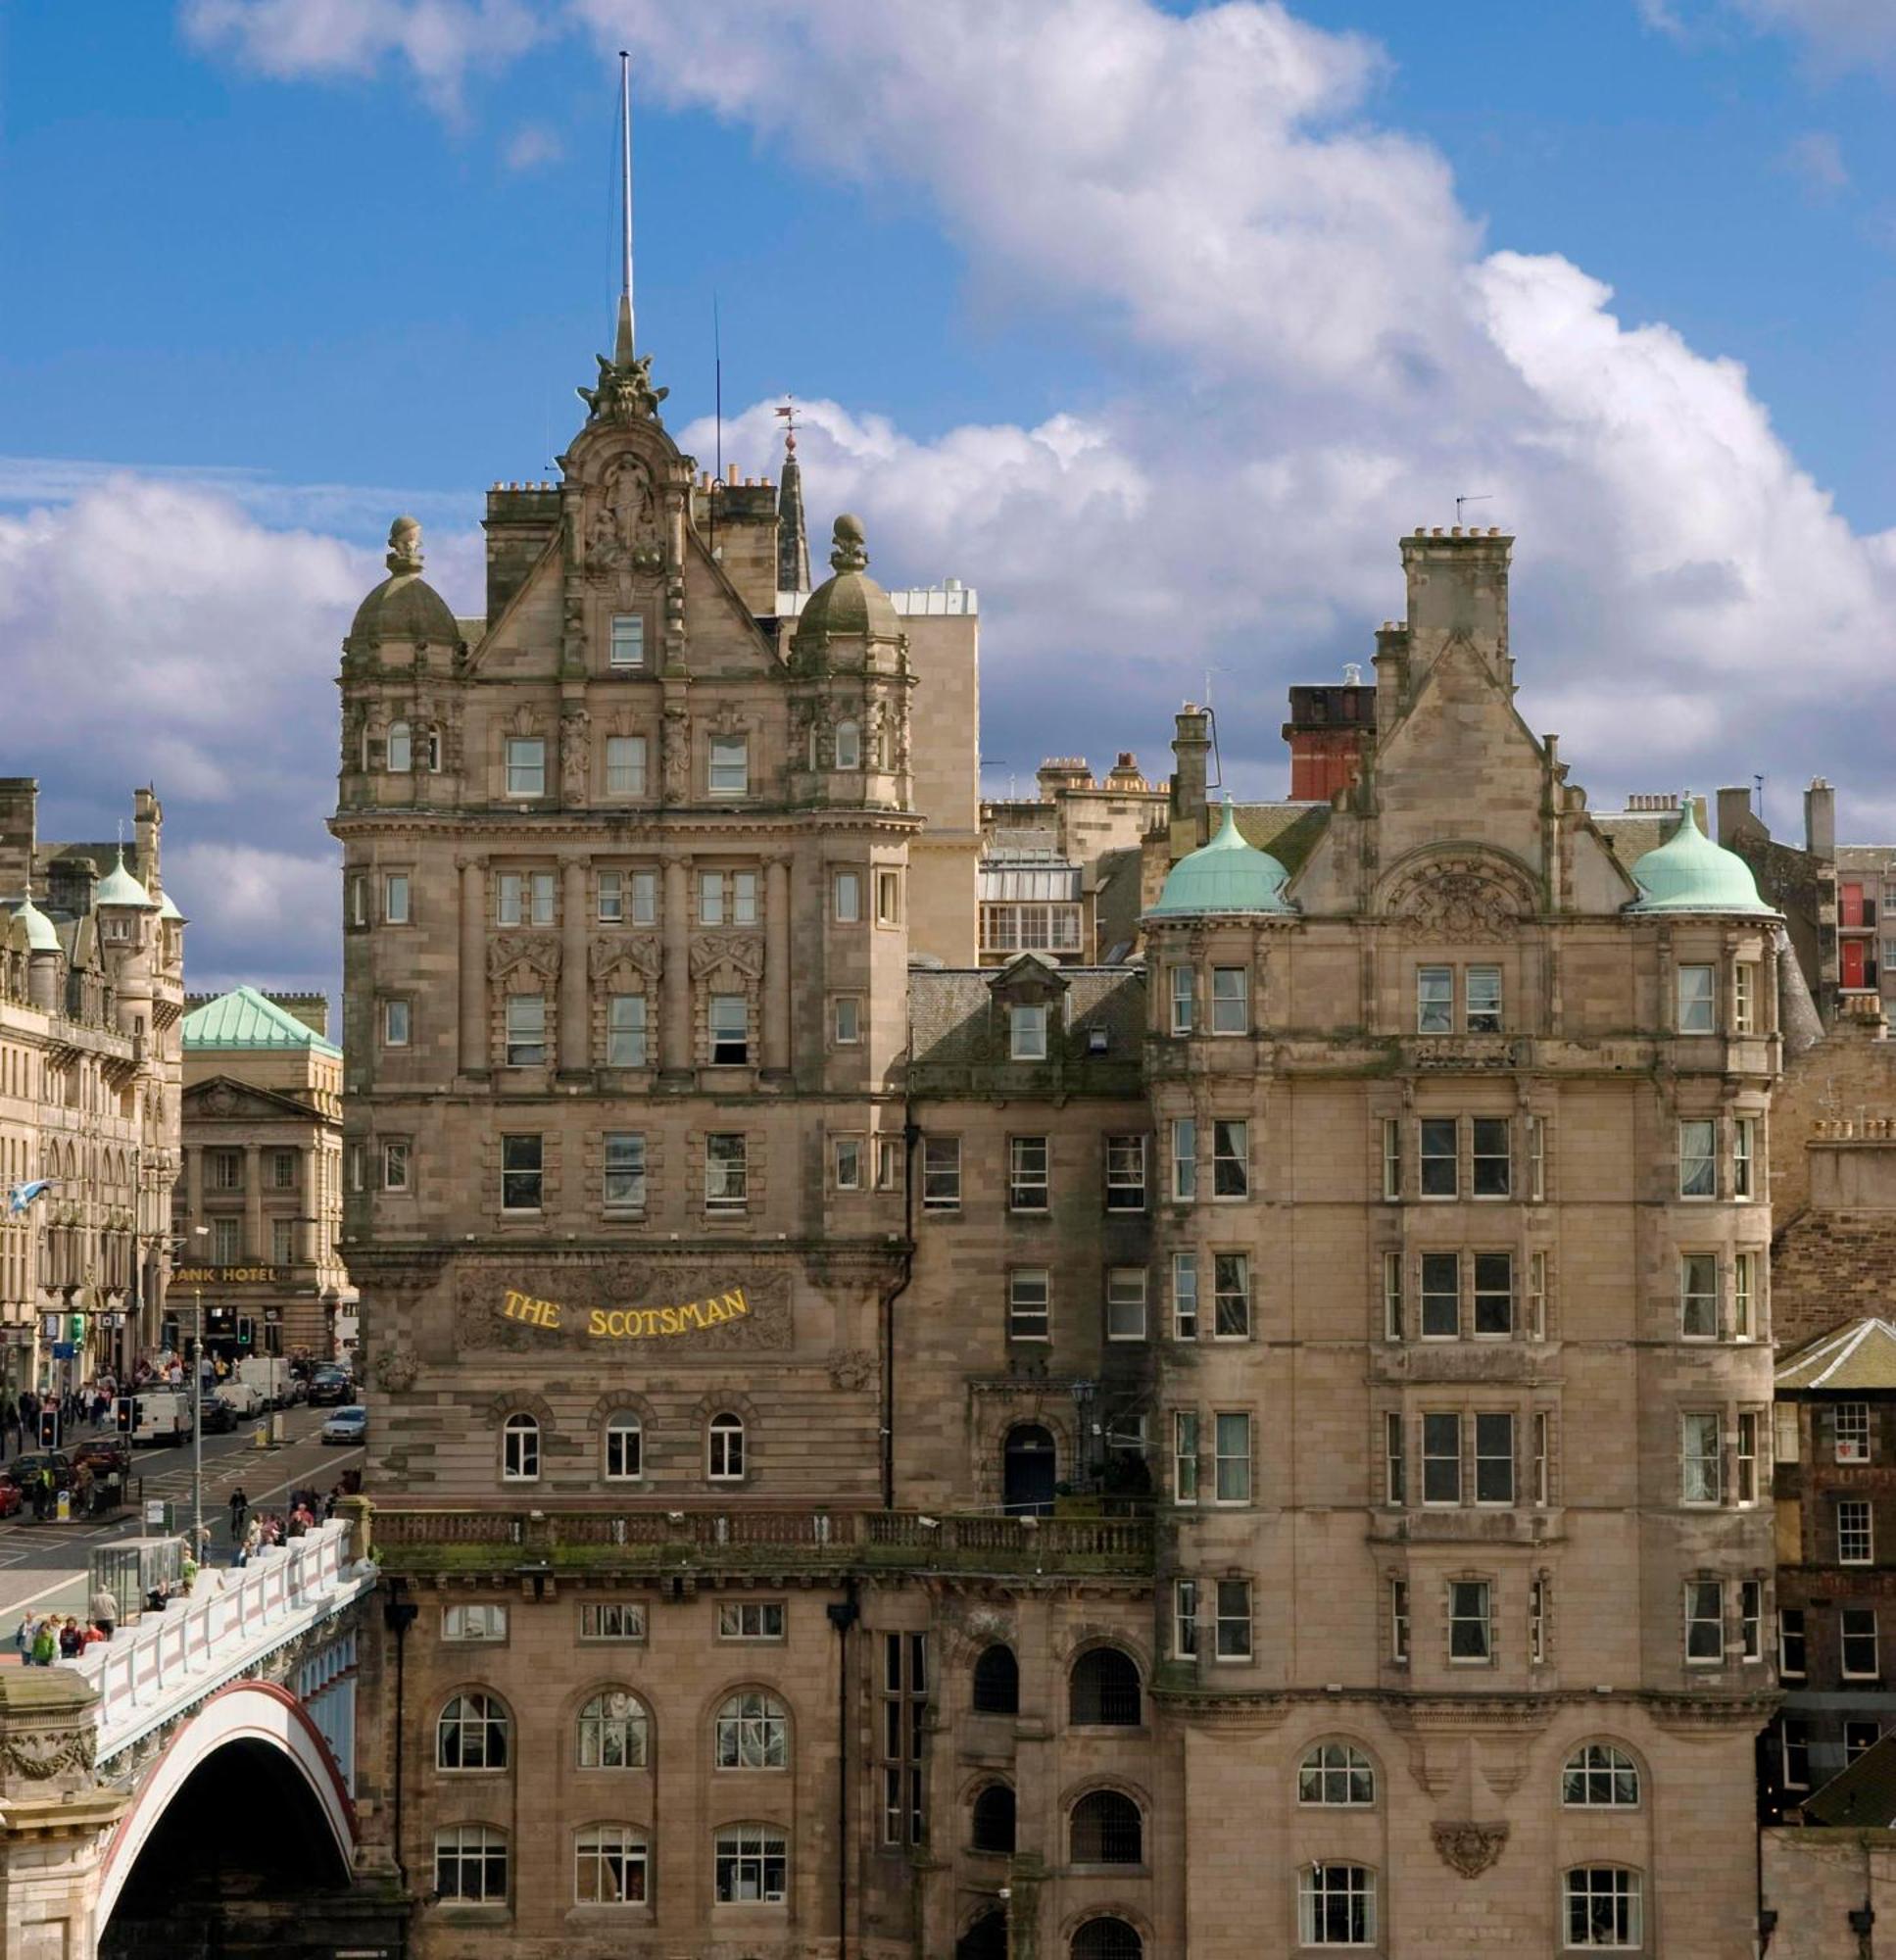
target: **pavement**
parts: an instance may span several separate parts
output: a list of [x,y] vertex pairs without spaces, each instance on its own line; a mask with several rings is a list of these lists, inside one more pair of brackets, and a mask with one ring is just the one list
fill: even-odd
[[[284,1508],[289,1491],[306,1486],[325,1494],[347,1470],[363,1466],[365,1450],[321,1445],[317,1433],[332,1410],[300,1406],[283,1411],[284,1445],[260,1450],[252,1441],[258,1420],[242,1422],[233,1434],[203,1438],[203,1511],[211,1537],[211,1564],[226,1566],[230,1557],[228,1495],[238,1484],[244,1488],[253,1511]],[[25,1610],[84,1616],[89,1593],[87,1579],[91,1551],[117,1540],[148,1535],[142,1504],[134,1504],[121,1518],[104,1523],[35,1524],[24,1513],[0,1521],[0,1651],[11,1655],[13,1637]],[[170,1499],[178,1532],[188,1531],[191,1519],[192,1451],[189,1444],[161,1449],[140,1448],[133,1452],[132,1478],[143,1480],[142,1500]],[[110,1431],[81,1426],[69,1434],[67,1447]]]

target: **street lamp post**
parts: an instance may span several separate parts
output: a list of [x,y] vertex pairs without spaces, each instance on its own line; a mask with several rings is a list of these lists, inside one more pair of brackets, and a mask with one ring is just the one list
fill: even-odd
[[204,1327],[201,1284],[194,1287],[193,1396],[192,1405],[193,1419],[192,1499],[193,1515],[192,1554],[199,1563],[204,1561],[202,1455],[202,1404]]

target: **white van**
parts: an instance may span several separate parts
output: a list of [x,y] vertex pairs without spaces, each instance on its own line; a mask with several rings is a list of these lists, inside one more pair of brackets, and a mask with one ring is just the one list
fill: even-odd
[[134,1445],[169,1446],[188,1441],[194,1432],[190,1396],[181,1391],[163,1391],[145,1390],[135,1396],[136,1418],[130,1441]]
[[234,1374],[217,1385],[215,1392],[219,1399],[228,1405],[240,1420],[255,1416],[267,1409],[268,1404],[263,1390],[255,1383],[247,1380],[240,1374]]
[[288,1360],[279,1356],[249,1355],[239,1360],[235,1372],[236,1379],[254,1387],[262,1396],[266,1407],[287,1407],[292,1399],[292,1378]]

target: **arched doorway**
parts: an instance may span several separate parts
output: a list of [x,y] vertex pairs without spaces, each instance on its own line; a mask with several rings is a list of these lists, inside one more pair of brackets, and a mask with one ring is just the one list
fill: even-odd
[[1008,1944],[1005,1909],[997,1908],[986,1912],[972,1924],[956,1944],[954,1960],[1007,1960]]
[[1003,1447],[1003,1508],[1011,1515],[1048,1515],[1052,1512],[1056,1475],[1056,1457],[1053,1438],[1047,1429],[1038,1424],[1017,1424],[1007,1432]]

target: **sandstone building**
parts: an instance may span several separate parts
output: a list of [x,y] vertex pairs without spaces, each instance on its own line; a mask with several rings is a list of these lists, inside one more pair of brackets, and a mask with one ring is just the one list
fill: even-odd
[[785,574],[802,516],[773,486],[710,483],[667,435],[628,309],[558,482],[489,496],[487,611],[459,620],[429,586],[407,519],[344,644],[339,801],[346,930],[345,1258],[364,1295],[374,1546],[388,1588],[357,1790],[371,1844],[416,1896],[418,1954],[1224,1956],[1349,1946],[1392,1956],[1609,1949],[1711,1960],[1749,1950],[1753,1740],[1774,1707],[1768,1125],[1781,1060],[1779,922],[1686,803],[1633,862],[1515,710],[1504,536],[1421,531],[1402,539],[1408,613],[1378,635],[1371,713],[1329,799],[1240,812],[1208,807],[1203,713],[1181,715],[1174,778],[1140,843],[1137,957],[1106,965],[979,950],[972,614],[899,609],[869,576],[862,526],[837,519],[829,579],[805,595]]
[[326,1037],[327,1002],[322,995],[266,995],[246,985],[215,997],[193,997],[183,1022],[182,1174],[173,1190],[173,1222],[186,1258],[172,1273],[173,1288],[202,1295],[206,1346],[228,1360],[245,1353],[332,1356],[354,1323],[355,1292],[340,1261],[343,1169],[341,1134],[342,1051]]
[[[37,780],[0,778],[0,1326],[6,1390],[78,1383],[158,1347],[165,1314],[170,1190],[177,1171],[184,919],[161,884],[162,808],[151,788],[133,796],[133,845],[48,842],[37,837]],[[46,1193],[15,1211],[7,1195],[43,1179]]]

